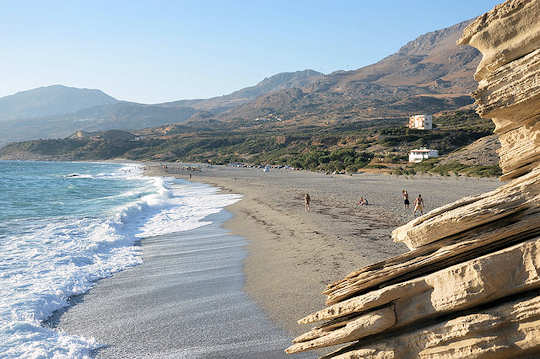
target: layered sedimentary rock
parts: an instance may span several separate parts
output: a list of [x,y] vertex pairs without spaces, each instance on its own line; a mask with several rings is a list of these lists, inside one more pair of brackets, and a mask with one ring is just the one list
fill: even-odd
[[[533,292],[528,296],[507,302],[503,304],[479,310],[469,314],[464,314],[456,318],[447,319],[418,330],[384,338],[377,341],[371,345],[360,342],[332,354],[327,358],[390,358],[394,359],[421,358],[459,358],[463,357],[474,358],[536,358],[537,348],[540,344],[540,292]],[[364,346],[370,349],[362,348]]]
[[474,78],[480,83],[474,94],[479,114],[494,121],[501,144],[499,156],[505,184],[493,191],[478,196],[468,197],[430,212],[393,231],[392,236],[409,247],[410,252],[361,269],[330,285],[324,292],[328,306],[299,320],[301,324],[320,323],[315,327],[298,337],[286,351],[292,353],[349,343],[324,358],[481,358],[540,357],[540,79],[540,0],[509,0],[469,24],[459,42],[477,47],[484,54]]

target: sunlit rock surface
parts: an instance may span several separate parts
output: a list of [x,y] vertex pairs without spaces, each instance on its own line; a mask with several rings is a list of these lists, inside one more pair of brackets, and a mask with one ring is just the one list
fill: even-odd
[[300,324],[320,323],[296,339],[287,350],[287,354],[348,343],[323,358],[360,358],[379,359],[402,358],[481,358],[540,357],[540,79],[540,0],[509,0],[476,19],[465,29],[459,43],[476,47],[484,55],[474,75],[479,84],[474,94],[478,113],[483,117],[493,119],[501,144],[499,155],[505,184],[493,191],[478,196],[468,197],[430,212],[392,231],[394,240],[405,243],[411,251],[407,253],[361,269],[332,284],[324,291],[328,306],[299,320]]

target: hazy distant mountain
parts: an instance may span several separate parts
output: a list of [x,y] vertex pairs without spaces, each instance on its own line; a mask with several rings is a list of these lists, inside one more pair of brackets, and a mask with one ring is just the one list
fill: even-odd
[[42,87],[21,92],[0,98],[0,121],[19,119],[26,119],[71,113],[85,108],[116,103],[119,101],[99,90],[91,89],[82,89],[57,85]]
[[[312,70],[281,73],[265,79],[254,86],[242,89],[228,95],[202,100],[183,100],[160,104],[148,105],[117,100],[98,90],[77,89],[57,85],[21,92],[11,96],[0,98],[0,117],[3,111],[12,115],[5,115],[4,121],[0,121],[0,145],[10,142],[31,139],[65,137],[77,130],[92,131],[100,131],[114,129],[130,130],[161,126],[166,124],[181,123],[191,119],[212,116],[231,108],[250,101],[263,94],[289,87],[300,86],[307,86],[323,76],[322,74]],[[2,99],[5,104],[2,108]]]
[[338,71],[325,76],[311,84],[300,88],[286,89],[261,96],[255,100],[231,110],[221,118],[226,120],[237,119],[249,120],[270,114],[277,114],[280,118],[298,123],[309,123],[405,116],[409,113],[435,112],[455,109],[473,102],[469,94],[476,86],[473,77],[474,71],[481,57],[480,53],[472,47],[457,47],[456,42],[469,20],[444,29],[425,34],[406,44],[396,53],[374,64],[352,71]]
[[182,100],[160,104],[164,106],[187,106],[206,111],[217,113],[243,104],[255,99],[260,96],[280,90],[284,89],[309,86],[318,80],[323,78],[324,74],[313,70],[308,69],[301,71],[280,73],[264,79],[254,86],[244,88],[227,95],[206,99]]
[[197,112],[195,109],[187,107],[164,107],[157,105],[146,105],[128,102],[117,102],[113,104],[91,107],[68,114],[40,118],[12,120],[0,122],[0,145],[10,142],[31,139],[59,138],[67,136],[78,130],[89,131],[99,131],[115,129],[125,130],[161,126],[167,124],[184,122]]

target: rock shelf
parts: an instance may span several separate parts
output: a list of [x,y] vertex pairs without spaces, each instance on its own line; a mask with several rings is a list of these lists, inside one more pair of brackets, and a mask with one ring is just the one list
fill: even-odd
[[475,46],[484,55],[474,75],[480,86],[473,94],[479,115],[494,121],[501,144],[499,151],[502,180],[508,182],[495,190],[478,196],[468,197],[434,210],[394,230],[392,238],[409,246],[409,252],[363,268],[330,285],[323,293],[327,296],[326,307],[299,320],[300,324],[323,322],[296,338],[286,352],[291,354],[314,349],[349,343],[323,358],[367,358],[371,359],[408,358],[479,358],[540,357],[540,41],[540,0],[508,0],[473,21],[465,30],[458,44]]

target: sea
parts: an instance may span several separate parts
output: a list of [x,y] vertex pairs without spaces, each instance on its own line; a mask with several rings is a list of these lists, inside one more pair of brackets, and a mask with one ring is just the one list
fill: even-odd
[[143,176],[143,167],[138,164],[95,163],[83,162],[38,162],[0,161],[0,358],[63,358],[82,357],[91,350],[101,346],[94,339],[71,335],[43,323],[56,311],[70,305],[70,297],[87,292],[100,279],[142,263],[142,252],[137,240],[144,238],[191,230],[209,224],[208,217],[240,199],[239,195],[218,193],[216,188],[172,178]]

